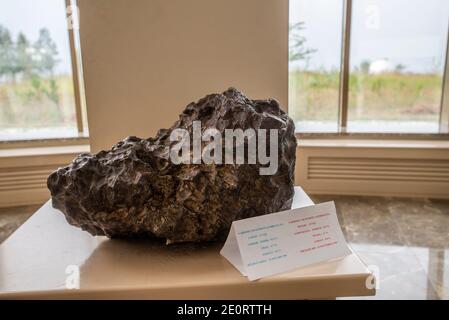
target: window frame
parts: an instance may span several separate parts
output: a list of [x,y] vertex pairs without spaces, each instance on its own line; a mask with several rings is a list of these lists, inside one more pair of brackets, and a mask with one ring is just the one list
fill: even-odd
[[[0,149],[11,149],[35,147],[69,146],[76,145],[88,145],[89,143],[87,120],[86,101],[84,93],[83,69],[82,67],[81,52],[79,38],[79,30],[75,27],[71,28],[67,27],[71,64],[74,94],[75,110],[77,130],[77,136],[69,137],[64,137],[28,139],[6,140],[0,140]],[[79,19],[78,12],[78,8],[76,0],[64,0],[66,9],[71,8],[73,14],[74,10],[76,10],[75,16],[72,18]],[[66,20],[68,17],[69,12],[66,11]]]
[[[81,53],[76,49],[80,47],[79,39],[75,33],[79,30],[75,27],[69,28],[68,26],[68,31],[72,71],[72,75],[75,99],[75,107],[77,127],[79,136],[82,137],[86,135],[87,131],[86,106],[84,92],[84,87],[82,69]],[[72,15],[74,9],[76,12],[75,19],[79,20],[77,8],[76,0],[65,0],[66,8],[72,8]]]
[[340,72],[340,81],[338,107],[338,132],[296,132],[297,138],[316,138],[320,139],[333,138],[372,139],[376,139],[380,138],[385,139],[428,140],[449,140],[449,24],[448,22],[447,40],[445,55],[445,63],[442,82],[439,121],[439,133],[389,133],[377,132],[369,133],[347,132],[349,96],[350,60],[351,36],[352,14],[353,0],[343,0],[342,36],[341,49]]

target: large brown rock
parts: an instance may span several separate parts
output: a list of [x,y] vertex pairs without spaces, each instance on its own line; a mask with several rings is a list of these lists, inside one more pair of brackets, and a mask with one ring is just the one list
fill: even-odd
[[[69,166],[59,169],[50,175],[47,183],[51,192],[53,206],[64,213],[68,222],[94,235],[105,235],[109,237],[153,237],[166,239],[167,243],[208,241],[215,240],[226,234],[234,220],[285,210],[291,207],[293,195],[296,142],[293,122],[275,100],[250,100],[233,87],[221,94],[211,94],[195,103],[189,104],[171,128],[160,130],[155,138],[142,139],[135,137],[129,137],[119,142],[110,150],[92,154],[85,153],[77,156]],[[201,121],[202,130],[214,127],[224,135],[224,129],[278,129],[278,171],[273,175],[260,175],[261,164],[174,164],[168,157],[169,146],[173,145],[169,138],[172,131],[177,128],[185,128],[192,134],[192,123],[196,120]]]

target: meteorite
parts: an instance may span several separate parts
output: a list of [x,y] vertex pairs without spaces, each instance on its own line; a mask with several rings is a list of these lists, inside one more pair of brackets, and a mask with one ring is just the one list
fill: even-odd
[[[53,207],[63,212],[68,222],[94,235],[105,235],[110,238],[127,237],[150,237],[164,239],[167,243],[212,241],[221,239],[228,233],[232,221],[289,209],[294,195],[294,174],[296,154],[296,143],[294,123],[274,99],[251,100],[235,88],[231,88],[220,94],[210,94],[196,102],[188,105],[171,128],[159,130],[156,136],[146,139],[130,136],[114,145],[111,150],[101,151],[96,154],[84,153],[77,156],[70,165],[58,169],[48,177],[47,185],[51,193]],[[261,170],[268,168],[267,162],[250,156],[250,149],[255,146],[257,156],[263,148],[267,155],[277,155],[276,169],[262,175]],[[207,143],[202,134],[212,131],[216,134],[210,141],[220,142],[210,155],[224,161],[204,161],[198,154],[204,155]],[[229,130],[248,132],[248,128],[257,133],[257,137],[246,136],[239,143],[236,138],[229,144],[216,138],[224,139]],[[183,149],[179,148],[175,152],[183,155],[180,161],[172,161],[173,150],[182,142],[193,140],[196,129],[202,138]],[[246,149],[242,161],[231,162],[223,160],[230,150],[236,154],[242,146]],[[182,138],[174,140],[175,133],[181,131],[188,133]],[[276,131],[275,137],[267,134]],[[250,144],[253,138],[259,143]]]

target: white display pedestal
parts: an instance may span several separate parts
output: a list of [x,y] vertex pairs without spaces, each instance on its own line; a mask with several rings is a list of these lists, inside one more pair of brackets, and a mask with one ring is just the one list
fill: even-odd
[[[51,207],[50,200],[0,246],[0,299],[11,298],[19,298],[44,299],[48,298],[121,299],[329,299],[340,297],[374,295],[376,290],[366,287],[367,280],[371,275],[365,266],[354,253],[341,259],[318,264],[253,282],[249,281],[236,270],[219,252],[222,244],[205,245],[200,248],[188,245],[172,247],[146,240],[111,240],[104,237],[94,237],[83,231],[68,224],[62,214]],[[295,203],[300,206],[310,205],[311,201],[301,188],[295,188]],[[79,269],[79,289],[66,289],[66,281],[72,285]]]

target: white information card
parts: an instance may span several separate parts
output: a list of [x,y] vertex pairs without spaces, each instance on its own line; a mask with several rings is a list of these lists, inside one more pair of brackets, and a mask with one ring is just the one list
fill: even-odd
[[324,203],[246,219],[234,221],[227,239],[220,253],[244,275],[251,281],[297,268],[331,259],[345,256],[351,253],[346,242],[337,218],[334,201]]

